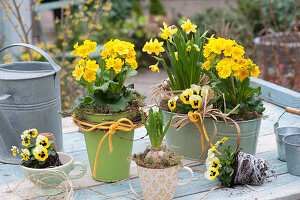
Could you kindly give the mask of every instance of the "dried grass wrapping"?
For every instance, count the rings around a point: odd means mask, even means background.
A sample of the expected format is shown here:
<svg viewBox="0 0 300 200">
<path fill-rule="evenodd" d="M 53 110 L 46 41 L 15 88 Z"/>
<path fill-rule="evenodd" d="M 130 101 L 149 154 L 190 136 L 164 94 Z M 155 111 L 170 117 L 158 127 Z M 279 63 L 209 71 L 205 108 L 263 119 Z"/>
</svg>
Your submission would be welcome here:
<svg viewBox="0 0 300 200">
<path fill-rule="evenodd" d="M 266 179 L 270 177 L 275 176 L 275 172 L 274 171 L 269 169 L 268 163 L 262 158 L 259 158 L 250 154 L 245 153 L 241 151 L 237 151 L 235 158 L 234 169 L 234 173 L 232 179 L 232 185 L 246 184 L 253 185 L 262 185 Z M 272 174 L 270 175 L 267 174 L 268 170 Z"/>
</svg>

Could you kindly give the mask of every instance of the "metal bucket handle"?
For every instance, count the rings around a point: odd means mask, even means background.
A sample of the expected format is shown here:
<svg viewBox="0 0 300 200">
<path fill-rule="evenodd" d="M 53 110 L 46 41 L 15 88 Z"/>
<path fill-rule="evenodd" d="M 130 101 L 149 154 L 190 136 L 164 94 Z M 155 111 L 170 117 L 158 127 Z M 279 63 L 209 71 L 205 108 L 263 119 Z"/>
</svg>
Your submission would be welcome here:
<svg viewBox="0 0 300 200">
<path fill-rule="evenodd" d="M 300 116 L 300 110 L 299 110 L 295 108 L 290 107 L 286 107 L 285 111 L 281 114 L 277 121 L 273 126 L 274 128 L 274 132 L 279 126 L 279 121 L 281 118 L 286 112 L 289 113 L 293 114 L 298 115 Z"/>
<path fill-rule="evenodd" d="M 0 49 L 0 52 L 12 47 L 19 46 L 25 47 L 33 50 L 41 54 L 48 62 L 53 68 L 55 72 L 55 85 L 59 78 L 59 74 L 61 69 L 53 60 L 46 52 L 39 48 L 30 44 L 22 43 L 17 43 L 6 46 Z"/>
</svg>

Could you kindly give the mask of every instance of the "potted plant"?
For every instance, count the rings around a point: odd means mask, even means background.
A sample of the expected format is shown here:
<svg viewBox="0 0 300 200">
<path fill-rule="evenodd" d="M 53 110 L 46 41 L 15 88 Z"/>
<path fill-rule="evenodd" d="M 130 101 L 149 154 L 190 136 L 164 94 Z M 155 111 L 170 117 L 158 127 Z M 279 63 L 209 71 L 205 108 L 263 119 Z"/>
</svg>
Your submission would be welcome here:
<svg viewBox="0 0 300 200">
<path fill-rule="evenodd" d="M 134 84 L 126 86 L 124 84 L 126 80 L 131 78 L 137 74 L 136 68 L 138 67 L 136 60 L 134 45 L 128 42 L 115 39 L 104 44 L 104 50 L 101 51 L 101 56 L 98 62 L 89 58 L 88 55 L 96 50 L 96 42 L 85 40 L 81 46 L 77 43 L 74 47 L 75 49 L 71 54 L 79 57 L 78 63 L 75 69 L 72 73 L 76 82 L 84 87 L 89 92 L 87 96 L 75 100 L 73 106 L 73 117 L 74 123 L 80 127 L 84 134 L 90 165 L 94 179 L 99 181 L 110 182 L 118 181 L 129 177 L 130 163 L 128 159 L 131 156 L 134 132 L 135 122 L 141 120 L 139 108 L 143 106 L 143 96 L 134 90 Z"/>
<path fill-rule="evenodd" d="M 229 187 L 232 187 L 236 185 L 241 185 L 245 184 L 254 185 L 262 185 L 266 179 L 270 177 L 275 176 L 275 172 L 269 168 L 268 163 L 264 159 L 245 153 L 241 149 L 232 150 L 230 145 L 226 146 L 223 145 L 228 138 L 225 137 L 221 140 L 216 142 L 214 146 L 208 150 L 208 155 L 205 163 L 207 169 L 204 175 L 206 179 L 211 180 L 215 179 L 217 176 L 222 185 Z M 223 147 L 223 154 L 218 154 L 220 155 L 214 153 L 219 146 Z"/>
<path fill-rule="evenodd" d="M 201 35 L 199 30 L 196 25 L 187 20 L 181 25 L 182 31 L 173 26 L 168 27 L 165 23 L 161 38 L 166 40 L 167 45 L 167 49 L 163 49 L 163 43 L 156 40 L 146 43 L 142 50 L 150 54 L 153 53 L 160 56 L 154 56 L 158 61 L 157 65 L 150 66 L 153 71 L 157 71 L 159 63 L 163 65 L 168 75 L 168 79 L 154 89 L 154 96 L 160 95 L 160 107 L 163 108 L 166 120 L 170 117 L 170 112 L 168 112 L 168 102 L 173 101 L 175 96 L 180 97 L 172 104 L 177 105 L 172 109 L 179 115 L 173 116 L 177 119 L 169 130 L 166 135 L 167 145 L 172 148 L 177 153 L 188 159 L 197 160 L 202 156 L 206 154 L 208 145 L 212 145 L 211 139 L 220 139 L 225 136 L 229 138 L 232 145 L 234 144 L 241 145 L 245 152 L 255 154 L 258 134 L 263 110 L 262 101 L 258 96 L 260 92 L 260 88 L 250 88 L 249 76 L 253 76 L 257 77 L 259 73 L 258 67 L 250 60 L 244 58 L 244 49 L 233 40 L 226 40 L 222 38 L 205 38 L 207 31 Z M 161 55 L 165 50 L 171 63 L 170 69 Z"/>
<path fill-rule="evenodd" d="M 135 154 L 133 155 L 133 159 L 137 165 L 137 169 L 143 193 L 144 199 L 148 200 L 153 199 L 163 199 L 167 200 L 173 198 L 176 190 L 176 185 L 183 185 L 187 184 L 191 181 L 193 177 L 193 173 L 191 169 L 187 167 L 183 167 L 181 161 L 181 156 L 179 156 L 165 146 L 162 146 L 162 141 L 171 123 L 171 119 L 170 118 L 164 129 L 163 122 L 163 113 L 161 108 L 159 108 L 159 111 L 154 112 L 152 108 L 150 108 L 148 118 L 148 124 L 145 119 L 144 114 L 142 114 L 143 121 L 151 142 L 151 146 L 147 148 L 143 153 Z M 181 169 L 187 170 L 190 174 L 190 178 L 185 182 L 179 182 L 177 181 L 179 173 Z"/>
<path fill-rule="evenodd" d="M 35 192 L 40 195 L 54 195 L 60 193 L 65 189 L 59 185 L 64 181 L 70 179 L 76 179 L 81 177 L 85 175 L 86 171 L 86 166 L 82 163 L 77 161 L 73 161 L 72 156 L 65 153 L 60 152 L 56 152 L 54 146 L 54 141 L 49 141 L 48 138 L 38 133 L 37 129 L 30 129 L 23 132 L 21 136 L 22 144 L 25 148 L 20 150 L 14 145 L 11 150 L 14 156 L 21 155 L 22 159 L 20 163 L 21 168 L 25 175 L 36 187 Z M 82 166 L 83 172 L 78 175 L 74 176 L 69 175 L 76 165 Z"/>
</svg>

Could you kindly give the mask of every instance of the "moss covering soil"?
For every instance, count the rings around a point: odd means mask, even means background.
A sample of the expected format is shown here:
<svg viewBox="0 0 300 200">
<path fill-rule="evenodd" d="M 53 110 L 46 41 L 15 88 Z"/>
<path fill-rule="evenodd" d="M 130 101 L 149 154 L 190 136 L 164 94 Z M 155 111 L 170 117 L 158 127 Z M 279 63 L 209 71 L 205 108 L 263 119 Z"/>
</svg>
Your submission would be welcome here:
<svg viewBox="0 0 300 200">
<path fill-rule="evenodd" d="M 158 148 L 148 147 L 143 153 L 135 154 L 134 154 L 132 159 L 136 162 L 136 164 L 142 167 L 148 168 L 161 169 L 171 167 L 178 165 L 182 165 L 181 161 L 182 157 L 178 155 L 174 152 L 169 149 L 165 146 L 162 146 Z"/>
</svg>

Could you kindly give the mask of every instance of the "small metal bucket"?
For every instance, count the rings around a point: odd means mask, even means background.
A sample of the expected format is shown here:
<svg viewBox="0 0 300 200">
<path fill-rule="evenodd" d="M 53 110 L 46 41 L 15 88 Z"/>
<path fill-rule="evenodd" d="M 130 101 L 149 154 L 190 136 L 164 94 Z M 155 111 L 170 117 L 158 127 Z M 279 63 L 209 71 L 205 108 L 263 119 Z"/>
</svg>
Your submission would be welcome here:
<svg viewBox="0 0 300 200">
<path fill-rule="evenodd" d="M 300 176 L 300 138 L 300 134 L 295 134 L 293 135 L 289 135 L 284 137 L 283 140 L 285 147 L 286 156 L 288 172 L 293 175 Z"/>
<path fill-rule="evenodd" d="M 298 114 L 299 111 L 295 109 L 288 107 L 287 107 L 285 112 L 280 116 L 278 120 L 274 125 L 274 131 L 276 138 L 277 151 L 278 155 L 278 159 L 282 161 L 286 161 L 285 144 L 284 146 L 283 139 L 284 137 L 289 135 L 300 134 L 300 128 L 296 127 L 280 127 L 279 129 L 279 121 L 282 116 L 287 112 L 294 114 Z"/>
</svg>

